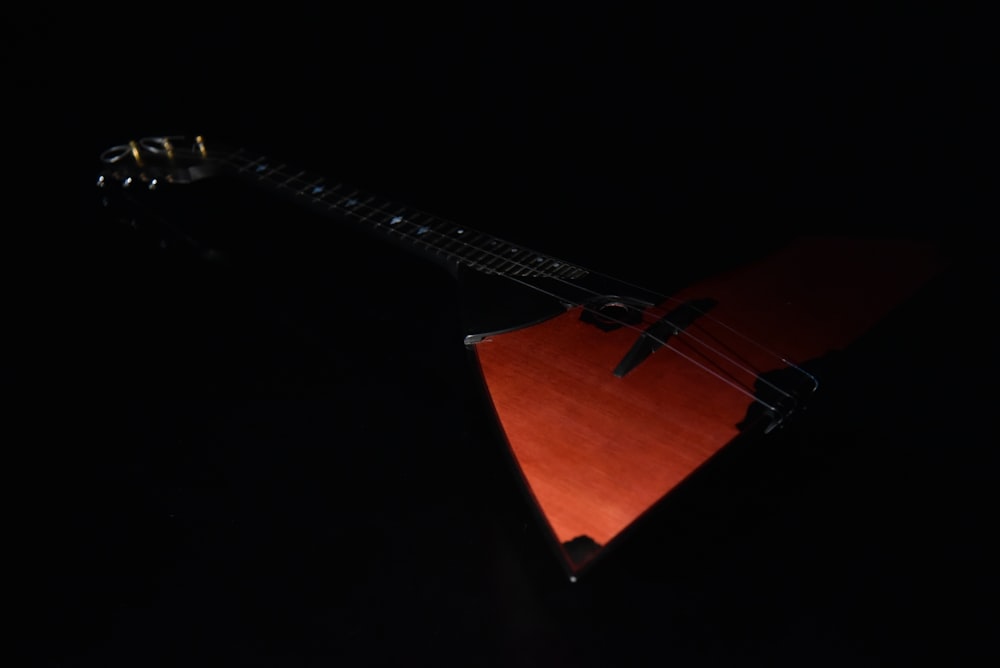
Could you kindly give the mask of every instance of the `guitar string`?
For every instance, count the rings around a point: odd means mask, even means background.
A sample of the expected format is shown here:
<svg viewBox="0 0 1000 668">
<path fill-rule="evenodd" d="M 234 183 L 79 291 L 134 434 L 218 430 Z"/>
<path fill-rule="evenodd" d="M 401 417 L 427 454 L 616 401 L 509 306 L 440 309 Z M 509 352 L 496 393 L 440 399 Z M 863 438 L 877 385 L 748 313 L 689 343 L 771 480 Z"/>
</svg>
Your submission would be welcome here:
<svg viewBox="0 0 1000 668">
<path fill-rule="evenodd" d="M 415 234 L 392 228 L 386 228 L 385 223 L 375 220 L 374 215 L 385 217 L 391 215 L 387 208 L 367 204 L 378 197 L 355 190 L 345 194 L 338 194 L 337 201 L 332 203 L 324 196 L 345 184 L 337 184 L 333 190 L 324 190 L 323 195 L 310 197 L 315 201 L 321 202 L 342 215 L 352 217 L 361 222 L 369 222 L 384 230 L 392 231 L 416 245 L 423 244 L 453 257 L 457 254 L 430 243 L 424 234 L 432 234 L 474 249 L 501 260 L 497 267 L 508 270 L 512 265 L 532 272 L 535 268 L 518 261 L 443 234 L 428 227 L 423 234 Z M 232 152 L 227 161 L 240 173 L 255 177 L 259 180 L 267 179 L 273 189 L 286 189 L 293 194 L 305 195 L 305 189 L 321 183 L 323 179 L 310 183 L 299 179 L 303 172 L 291 175 L 283 171 L 287 166 L 282 164 L 272 167 L 264 155 L 238 163 L 232 159 L 243 154 L 241 150 Z M 728 378 L 695 359 L 660 337 L 655 336 L 629 323 L 602 313 L 600 316 L 649 338 L 733 388 L 777 414 L 779 410 L 751 392 L 737 381 Z M 678 334 L 686 336 L 743 372 L 788 398 L 792 398 L 791 394 L 765 377 L 685 330 L 678 330 Z M 541 288 L 514 275 L 495 271 L 499 276 L 561 301 L 567 301 L 563 296 Z M 558 276 L 552 276 L 554 280 L 596 297 L 602 295 Z M 419 214 L 439 223 L 454 224 L 441 218 L 405 206 L 410 212 L 410 219 Z M 582 302 L 570 299 L 573 305 L 595 312 Z M 291 188 L 291 183 L 299 180 L 300 188 Z M 282 181 L 275 180 L 274 175 L 286 178 Z M 354 202 L 350 207 L 342 205 L 347 201 Z M 368 210 L 363 216 L 359 209 Z M 655 294 L 648 290 L 640 288 L 644 292 Z M 471 228 L 461 228 L 479 233 Z M 492 239 L 500 241 L 491 235 L 486 234 Z M 358 199 L 367 195 L 365 200 Z M 645 323 L 645 312 L 642 316 Z M 657 295 L 665 299 L 665 295 Z M 565 263 L 575 267 L 572 263 Z M 775 355 L 775 359 L 782 359 Z"/>
<path fill-rule="evenodd" d="M 380 206 L 370 206 L 369 202 L 380 198 L 371 195 L 363 201 L 356 197 L 369 194 L 356 191 L 338 197 L 337 203 L 330 203 L 326 196 L 344 184 L 338 184 L 331 190 L 324 189 L 320 196 L 309 194 L 313 201 L 320 202 L 346 216 L 352 216 L 360 222 L 368 222 L 384 230 L 394 231 L 415 245 L 422 244 L 461 263 L 468 264 L 478 269 L 482 267 L 503 277 L 564 302 L 565 296 L 556 294 L 509 273 L 511 269 L 519 269 L 531 274 L 540 271 L 537 267 L 472 244 L 464 240 L 449 236 L 424 224 L 417 235 L 402 230 L 385 227 L 385 222 L 376 220 L 374 216 L 387 217 L 388 211 Z M 286 189 L 295 194 L 306 195 L 306 189 L 322 183 L 324 178 L 310 183 L 300 179 L 307 173 L 288 174 L 282 171 L 287 167 L 283 164 L 271 168 L 264 155 L 252 160 L 243 159 L 242 165 L 234 160 L 238 156 L 242 157 L 244 151 L 229 151 L 227 162 L 240 173 L 254 175 L 260 180 L 267 179 L 270 187 L 277 190 Z M 633 330 L 667 348 L 679 356 L 776 413 L 777 409 L 750 392 L 736 381 L 727 378 L 681 351 L 660 337 L 654 336 L 632 324 L 600 312 L 601 317 Z M 744 373 L 770 386 L 776 391 L 790 398 L 790 394 L 753 370 L 711 346 L 687 330 L 679 330 L 675 333 L 682 335 L 709 350 Z M 748 342 L 755 345 L 792 368 L 799 368 L 781 356 L 770 352 L 763 346 L 713 316 L 707 316 L 714 322 Z M 438 226 L 442 223 L 481 235 L 481 231 L 470 228 L 461 228 L 450 221 L 404 206 L 412 225 L 414 217 L 422 215 Z M 107 150 L 101 154 L 101 159 L 112 164 L 132 151 L 132 146 L 118 146 Z M 156 137 L 143 139 L 140 144 L 148 150 L 157 153 L 166 153 L 165 141 L 173 138 Z M 583 293 L 589 292 L 594 296 L 603 296 L 578 284 L 569 282 L 560 276 L 549 276 L 555 280 Z M 460 254 L 452 247 L 456 244 L 477 250 L 479 256 L 474 262 L 469 258 Z M 557 266 L 568 266 L 597 275 L 601 274 L 549 256 L 548 260 L 557 262 Z M 432 234 L 448 241 L 448 248 L 431 243 L 425 234 Z M 544 255 L 512 245 L 510 250 L 520 255 L 524 251 L 539 257 Z M 628 285 L 648 294 L 658 294 L 618 279 L 611 279 L 621 284 Z M 569 298 L 570 304 L 594 311 L 584 303 Z M 485 234 L 494 243 L 509 244 L 489 234 Z M 680 301 L 673 297 L 656 295 L 663 300 Z M 655 314 L 657 310 L 655 303 L 648 311 Z M 284 181 L 273 179 L 275 175 L 286 177 Z M 640 315 L 646 325 L 646 311 Z M 691 307 L 702 315 L 706 315 L 703 310 Z M 364 215 L 357 209 L 364 209 L 369 212 Z M 343 204 L 348 201 L 352 203 L 349 207 Z M 706 359 L 711 357 L 700 352 Z M 291 188 L 296 183 L 301 187 Z M 396 221 L 401 221 L 406 218 L 400 217 Z M 501 260 L 493 266 L 495 260 Z M 248 171 L 253 166 L 254 172 Z"/>
<path fill-rule="evenodd" d="M 815 376 L 782 354 L 773 350 L 717 317 L 707 310 L 698 307 L 672 295 L 664 295 L 660 293 L 653 293 L 663 301 L 669 301 L 676 305 L 685 305 L 698 313 L 699 318 L 711 321 L 743 341 L 757 348 L 767 355 L 807 377 L 813 383 L 813 391 L 818 390 L 819 380 Z M 594 274 L 642 292 L 652 292 L 646 288 L 619 278 L 609 276 L 600 272 L 587 269 L 588 273 Z M 661 310 L 654 305 L 650 310 L 660 317 L 666 315 L 667 311 Z M 681 333 L 702 343 L 697 337 L 684 329 Z"/>
</svg>

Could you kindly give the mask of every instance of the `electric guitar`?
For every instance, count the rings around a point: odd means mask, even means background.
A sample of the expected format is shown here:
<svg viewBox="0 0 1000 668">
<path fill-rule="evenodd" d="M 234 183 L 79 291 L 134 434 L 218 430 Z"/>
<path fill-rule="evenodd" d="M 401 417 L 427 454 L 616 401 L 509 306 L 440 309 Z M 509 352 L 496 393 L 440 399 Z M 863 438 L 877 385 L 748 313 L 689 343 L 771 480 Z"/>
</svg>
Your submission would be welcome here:
<svg viewBox="0 0 1000 668">
<path fill-rule="evenodd" d="M 768 256 L 668 294 L 641 287 L 469 227 L 410 208 L 247 151 L 192 138 L 156 136 L 109 147 L 100 155 L 99 187 L 148 192 L 214 178 L 233 178 L 406 248 L 448 268 L 469 294 L 463 343 L 473 359 L 518 475 L 569 578 L 574 580 L 719 452 L 738 441 L 756 444 L 794 417 L 824 385 L 813 369 L 817 361 L 848 346 L 929 280 L 940 267 L 935 249 L 918 243 L 854 238 L 803 238 Z"/>
</svg>

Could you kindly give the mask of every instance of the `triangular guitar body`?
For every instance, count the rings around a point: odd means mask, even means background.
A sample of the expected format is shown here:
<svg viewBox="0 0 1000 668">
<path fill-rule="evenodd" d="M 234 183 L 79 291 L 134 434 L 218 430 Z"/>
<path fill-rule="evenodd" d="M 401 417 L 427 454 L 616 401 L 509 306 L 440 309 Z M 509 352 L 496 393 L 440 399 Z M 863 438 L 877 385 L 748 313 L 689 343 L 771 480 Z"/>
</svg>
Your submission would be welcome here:
<svg viewBox="0 0 1000 668">
<path fill-rule="evenodd" d="M 472 346 L 495 413 L 524 483 L 552 535 L 571 578 L 712 457 L 743 433 L 763 438 L 770 428 L 793 412 L 822 381 L 808 373 L 809 362 L 846 347 L 937 272 L 937 253 L 922 244 L 831 238 L 802 239 L 771 256 L 676 293 L 649 310 L 639 327 L 599 328 L 587 322 L 579 305 L 539 323 L 488 336 Z M 686 304 L 710 305 L 670 332 L 658 334 L 654 351 L 638 356 L 623 374 L 621 364 L 658 317 L 682 311 Z"/>
</svg>

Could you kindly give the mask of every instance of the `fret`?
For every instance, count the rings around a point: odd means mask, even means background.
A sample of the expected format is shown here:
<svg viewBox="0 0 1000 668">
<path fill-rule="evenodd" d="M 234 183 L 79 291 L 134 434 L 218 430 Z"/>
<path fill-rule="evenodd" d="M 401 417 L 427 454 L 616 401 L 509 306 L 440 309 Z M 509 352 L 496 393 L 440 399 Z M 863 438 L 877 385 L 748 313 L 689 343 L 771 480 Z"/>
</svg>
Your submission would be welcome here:
<svg viewBox="0 0 1000 668">
<path fill-rule="evenodd" d="M 427 233 L 430 229 L 427 218 L 429 217 L 424 212 L 418 212 L 406 218 L 408 222 L 411 223 L 411 227 L 408 233 L 412 238 L 417 238 Z"/>
<path fill-rule="evenodd" d="M 391 226 L 392 231 L 404 237 L 413 237 L 422 226 L 420 219 L 421 213 L 414 213 L 404 216 L 399 216 L 397 220 Z"/>
<path fill-rule="evenodd" d="M 508 275 L 519 276 L 530 275 L 532 267 L 525 265 L 524 258 L 531 253 L 519 248 L 516 254 L 511 254 L 510 258 L 511 264 L 505 271 Z"/>
<path fill-rule="evenodd" d="M 292 182 L 297 180 L 304 175 L 305 175 L 305 171 L 301 171 L 296 174 L 287 178 L 287 179 L 276 186 L 279 188 L 287 188 Z"/>
<path fill-rule="evenodd" d="M 433 227 L 425 221 L 424 224 L 419 225 L 414 234 L 415 239 L 414 240 L 420 243 L 429 245 L 435 233 Z"/>
<path fill-rule="evenodd" d="M 370 220 L 373 214 L 377 213 L 378 210 L 371 204 L 377 199 L 373 196 L 369 196 L 361 201 L 354 207 L 354 210 L 360 218 L 366 221 Z"/>
<path fill-rule="evenodd" d="M 456 241 L 449 232 L 456 227 L 439 219 L 435 219 L 435 226 L 427 236 L 426 241 L 432 247 L 436 255 L 449 258 L 455 254 L 449 249 Z"/>
<path fill-rule="evenodd" d="M 389 228 L 393 228 L 404 220 L 406 212 L 404 208 L 400 208 L 387 217 L 386 221 L 382 224 Z"/>
<path fill-rule="evenodd" d="M 328 190 L 324 184 L 324 178 L 321 177 L 312 182 L 304 184 L 298 191 L 297 194 L 301 196 L 304 195 L 308 195 L 317 198 Z"/>
<path fill-rule="evenodd" d="M 558 277 L 563 278 L 568 278 L 574 273 L 576 268 L 569 264 L 563 263 L 559 270 L 554 274 Z"/>
<path fill-rule="evenodd" d="M 391 234 L 397 232 L 398 226 L 402 224 L 405 219 L 406 210 L 402 206 L 395 211 L 386 213 L 382 221 L 376 224 L 385 234 Z"/>
<path fill-rule="evenodd" d="M 512 275 L 517 276 L 531 276 L 535 275 L 536 271 L 534 267 L 523 262 L 518 262 L 518 266 L 512 271 Z"/>
<path fill-rule="evenodd" d="M 343 213 L 348 212 L 350 208 L 347 203 L 354 201 L 356 204 L 358 192 L 356 189 L 346 194 L 342 195 L 335 201 L 330 203 L 330 208 L 338 209 Z"/>
<path fill-rule="evenodd" d="M 506 261 L 507 254 L 512 247 L 510 243 L 500 240 L 496 240 L 496 243 L 492 247 L 492 252 L 496 254 L 502 261 Z"/>
<path fill-rule="evenodd" d="M 494 238 L 488 235 L 483 235 L 477 241 L 477 245 L 479 252 L 476 256 L 476 261 L 480 268 L 489 269 L 502 260 L 502 258 L 496 254 L 496 248 L 499 242 Z"/>
<path fill-rule="evenodd" d="M 311 188 L 309 193 L 315 202 L 320 203 L 327 204 L 328 209 L 336 208 L 336 204 L 328 198 L 340 198 L 338 191 L 345 187 L 339 183 L 331 187 L 319 186 L 315 186 Z"/>
<path fill-rule="evenodd" d="M 450 256 L 455 255 L 462 249 L 462 244 L 460 239 L 455 239 L 453 235 L 439 231 L 438 235 L 439 239 L 436 245 L 439 253 Z"/>
<path fill-rule="evenodd" d="M 393 204 L 393 203 L 383 198 L 374 196 L 365 201 L 365 205 L 370 209 L 369 214 L 369 220 L 374 224 L 381 225 Z"/>
<path fill-rule="evenodd" d="M 484 235 L 473 230 L 465 229 L 461 236 L 461 244 L 455 251 L 455 256 L 469 264 L 477 262 L 477 257 L 483 254 L 483 252 L 476 242 Z"/>
<path fill-rule="evenodd" d="M 424 237 L 424 240 L 428 242 L 433 239 L 443 236 L 440 230 L 442 223 L 440 220 L 428 215 L 418 231 L 418 236 Z"/>
<path fill-rule="evenodd" d="M 488 242 L 486 250 L 489 256 L 482 262 L 484 266 L 492 270 L 496 270 L 499 266 L 505 262 L 505 258 L 499 252 L 501 244 L 497 239 L 492 239 Z"/>
<path fill-rule="evenodd" d="M 476 259 L 467 259 L 463 260 L 465 265 L 475 269 L 481 271 L 485 270 L 485 267 L 481 261 Z"/>
<path fill-rule="evenodd" d="M 468 259 L 468 264 L 478 270 L 482 270 L 486 269 L 485 261 L 493 256 L 491 256 L 480 250 L 474 257 Z"/>
<path fill-rule="evenodd" d="M 483 243 L 482 248 L 495 258 L 499 258 L 501 250 L 502 250 L 503 242 L 495 237 L 491 236 L 487 236 Z"/>
<path fill-rule="evenodd" d="M 268 164 L 265 163 L 258 166 L 255 170 L 259 180 L 266 180 L 270 182 L 273 187 L 275 185 L 274 174 L 279 173 L 287 166 L 283 162 L 276 167 L 271 168 Z"/>
<path fill-rule="evenodd" d="M 479 251 L 473 246 L 467 245 L 464 246 L 453 254 L 458 261 L 469 266 L 476 266 L 480 263 L 474 258 Z"/>
<path fill-rule="evenodd" d="M 551 276 L 560 277 L 568 270 L 568 266 L 560 261 L 553 261 L 551 268 L 546 273 Z"/>
<path fill-rule="evenodd" d="M 440 245 L 442 252 L 452 255 L 461 255 L 468 250 L 468 245 L 465 238 L 467 230 L 457 225 L 449 224 L 447 230 L 440 233 L 443 240 Z"/>
<path fill-rule="evenodd" d="M 450 236 L 438 229 L 433 229 L 423 240 L 433 251 L 436 255 L 448 258 L 454 255 L 447 249 L 448 245 L 453 241 Z"/>
<path fill-rule="evenodd" d="M 260 173 L 262 170 L 266 170 L 268 165 L 265 157 L 262 156 L 252 161 L 248 162 L 242 167 L 237 170 L 241 173 L 246 172 Z"/>
<path fill-rule="evenodd" d="M 504 256 L 506 261 L 501 270 L 512 275 L 517 275 L 519 271 L 524 268 L 523 259 L 529 252 L 522 248 L 515 246 L 511 246 L 505 251 Z"/>
<path fill-rule="evenodd" d="M 516 249 L 509 248 L 500 254 L 500 262 L 493 266 L 498 272 L 506 274 L 517 268 L 518 264 L 511 258 L 512 254 L 512 251 L 516 252 Z"/>
<path fill-rule="evenodd" d="M 442 240 L 439 245 L 442 254 L 456 261 L 460 261 L 464 260 L 465 256 L 469 251 L 469 247 L 464 237 L 468 232 L 467 228 L 451 225 L 447 231 L 442 234 Z"/>
<path fill-rule="evenodd" d="M 539 272 L 541 268 L 547 260 L 547 258 L 540 254 L 534 253 L 530 259 L 527 263 L 530 267 L 533 274 L 535 274 Z"/>
<path fill-rule="evenodd" d="M 463 256 L 469 260 L 477 262 L 481 261 L 487 254 L 482 248 L 482 242 L 487 236 L 480 232 L 469 230 L 464 236 L 464 241 L 466 245 L 466 249 Z"/>
<path fill-rule="evenodd" d="M 543 265 L 540 269 L 543 273 L 549 274 L 553 273 L 562 268 L 563 264 L 558 260 L 553 258 L 549 258 Z"/>
<path fill-rule="evenodd" d="M 429 216 L 426 222 L 436 233 L 443 236 L 447 236 L 451 230 L 456 228 L 456 226 L 448 221 L 435 216 Z"/>
<path fill-rule="evenodd" d="M 516 248 L 507 254 L 511 264 L 509 271 L 510 275 L 523 275 L 529 272 L 531 268 L 525 264 L 524 260 L 531 255 L 531 251 L 521 248 Z"/>
</svg>

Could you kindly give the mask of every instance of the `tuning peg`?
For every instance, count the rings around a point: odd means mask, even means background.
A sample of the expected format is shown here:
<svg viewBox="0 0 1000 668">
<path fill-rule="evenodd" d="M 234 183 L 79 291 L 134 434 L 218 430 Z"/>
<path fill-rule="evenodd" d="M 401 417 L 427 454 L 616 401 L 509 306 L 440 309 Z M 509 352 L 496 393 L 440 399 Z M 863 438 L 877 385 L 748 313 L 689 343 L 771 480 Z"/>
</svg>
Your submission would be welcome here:
<svg viewBox="0 0 1000 668">
<path fill-rule="evenodd" d="M 139 167 L 143 167 L 142 155 L 140 150 L 139 145 L 135 140 L 131 140 L 128 144 L 131 150 L 132 155 L 135 162 Z"/>
</svg>

